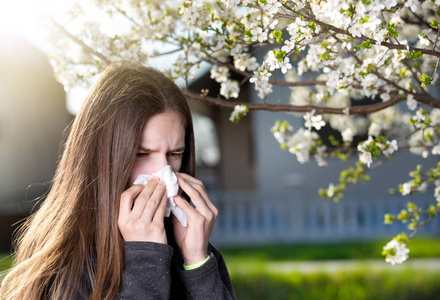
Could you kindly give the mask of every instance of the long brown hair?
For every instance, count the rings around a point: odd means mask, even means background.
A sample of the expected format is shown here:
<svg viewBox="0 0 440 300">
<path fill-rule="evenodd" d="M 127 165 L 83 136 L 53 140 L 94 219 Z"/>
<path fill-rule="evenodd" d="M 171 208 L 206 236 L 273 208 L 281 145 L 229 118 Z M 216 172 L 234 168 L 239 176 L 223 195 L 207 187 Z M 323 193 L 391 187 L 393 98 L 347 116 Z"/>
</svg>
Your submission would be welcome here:
<svg viewBox="0 0 440 300">
<path fill-rule="evenodd" d="M 180 172 L 195 175 L 194 140 L 191 115 L 187 102 L 177 86 L 161 73 L 153 69 L 128 63 L 117 63 L 109 66 L 91 91 L 74 121 L 64 147 L 64 151 L 56 172 L 50 192 L 38 211 L 27 219 L 16 242 L 15 264 L 3 281 L 0 291 L 1 299 L 45 299 L 48 293 L 55 299 L 67 299 L 76 292 L 81 281 L 89 282 L 92 293 L 89 299 L 112 299 L 118 291 L 124 265 L 124 251 L 123 240 L 117 225 L 120 195 L 127 187 L 127 183 L 141 137 L 142 129 L 146 121 L 153 115 L 168 111 L 176 112 L 182 119 L 185 129 L 185 151 Z"/>
</svg>

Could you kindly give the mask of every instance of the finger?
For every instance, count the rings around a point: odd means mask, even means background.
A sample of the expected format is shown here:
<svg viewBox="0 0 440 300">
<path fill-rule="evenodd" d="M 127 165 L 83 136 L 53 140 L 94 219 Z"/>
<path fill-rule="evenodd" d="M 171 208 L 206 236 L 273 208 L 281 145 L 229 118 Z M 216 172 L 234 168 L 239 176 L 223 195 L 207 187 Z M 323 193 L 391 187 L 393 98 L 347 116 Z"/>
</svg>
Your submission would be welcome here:
<svg viewBox="0 0 440 300">
<path fill-rule="evenodd" d="M 153 194 L 158 184 L 160 179 L 157 177 L 153 176 L 147 183 L 137 198 L 133 207 L 131 213 L 134 218 L 140 218 L 150 198 Z"/>
<path fill-rule="evenodd" d="M 201 189 L 206 191 L 206 190 L 202 181 L 197 179 L 190 175 L 185 173 L 180 173 L 176 172 L 177 176 L 182 178 L 193 185 L 193 186 L 197 186 L 201 188 Z"/>
<path fill-rule="evenodd" d="M 185 180 L 181 177 L 178 177 L 178 183 L 179 185 L 185 193 L 189 196 L 196 207 L 202 211 L 205 210 L 209 210 L 209 208 L 206 203 L 204 196 L 200 190 L 196 187 L 195 187 L 190 183 Z"/>
<path fill-rule="evenodd" d="M 143 185 L 133 185 L 121 194 L 119 212 L 119 216 L 126 216 L 131 213 L 131 209 L 133 205 L 133 199 L 137 196 L 138 196 L 144 187 Z"/>
<path fill-rule="evenodd" d="M 201 227 L 198 228 L 204 228 L 205 222 L 205 217 L 202 215 L 195 209 L 184 199 L 180 196 L 175 196 L 174 199 L 175 202 L 178 207 L 181 208 L 188 218 L 188 226 L 200 225 Z"/>
<path fill-rule="evenodd" d="M 167 206 L 168 198 L 167 199 L 167 194 L 168 193 L 164 192 L 161 200 L 160 201 L 159 206 L 158 206 L 153 218 L 153 222 L 159 222 L 163 223 Z"/>
<path fill-rule="evenodd" d="M 153 194 L 149 197 L 148 201 L 145 207 L 141 217 L 145 219 L 146 220 L 152 221 L 160 204 L 161 204 L 164 196 L 164 194 L 166 198 L 166 186 L 163 180 L 161 180 L 154 190 Z"/>
<path fill-rule="evenodd" d="M 210 211 L 217 215 L 217 210 L 210 200 L 205 188 L 201 181 L 196 179 L 189 175 L 184 174 L 188 176 L 178 176 L 178 183 L 182 190 L 186 192 L 191 199 L 195 206 L 204 212 Z M 184 173 L 179 173 L 182 174 Z"/>
</svg>

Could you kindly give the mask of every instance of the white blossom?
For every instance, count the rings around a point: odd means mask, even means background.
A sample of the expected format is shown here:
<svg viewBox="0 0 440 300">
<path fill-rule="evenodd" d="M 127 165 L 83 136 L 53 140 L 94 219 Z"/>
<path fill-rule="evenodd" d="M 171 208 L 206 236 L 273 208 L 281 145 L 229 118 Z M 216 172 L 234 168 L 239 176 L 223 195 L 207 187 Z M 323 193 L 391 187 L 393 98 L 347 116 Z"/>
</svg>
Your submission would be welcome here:
<svg viewBox="0 0 440 300">
<path fill-rule="evenodd" d="M 334 192 L 335 187 L 333 183 L 330 183 L 327 190 L 327 196 L 330 198 L 332 198 L 334 195 L 335 190 Z"/>
<path fill-rule="evenodd" d="M 243 45 L 238 43 L 237 43 L 233 45 L 230 51 L 231 55 L 235 58 L 235 57 L 243 52 Z"/>
<path fill-rule="evenodd" d="M 382 248 L 385 250 L 391 250 L 395 253 L 393 254 L 388 254 L 386 258 L 386 262 L 391 263 L 391 265 L 399 264 L 402 263 L 408 259 L 408 257 L 409 249 L 406 248 L 406 244 L 405 243 L 401 243 L 395 239 L 392 239 L 387 245 Z"/>
<path fill-rule="evenodd" d="M 415 122 L 415 126 L 418 128 L 420 128 L 421 124 L 425 121 L 425 115 L 419 110 L 418 110 L 415 115 L 414 115 L 410 118 Z"/>
<path fill-rule="evenodd" d="M 257 27 L 250 30 L 250 32 L 252 36 L 251 40 L 252 42 L 256 42 L 257 40 L 261 43 L 267 39 L 267 33 L 263 31 L 261 27 Z"/>
<path fill-rule="evenodd" d="M 292 38 L 296 38 L 298 37 L 300 33 L 304 31 L 307 25 L 308 24 L 299 17 L 296 17 L 295 22 L 290 23 L 286 28 L 289 33 L 292 37 Z"/>
<path fill-rule="evenodd" d="M 398 150 L 398 148 L 397 141 L 395 140 L 391 141 L 387 141 L 387 145 L 388 147 L 384 152 L 383 151 L 384 155 L 388 156 L 392 154 L 396 151 Z"/>
<path fill-rule="evenodd" d="M 258 83 L 262 81 L 266 81 L 267 82 L 272 74 L 265 68 L 261 68 L 256 71 L 254 71 L 254 76 L 248 80 L 250 81 L 248 82 L 254 83 Z"/>
<path fill-rule="evenodd" d="M 418 7 L 419 3 L 419 1 L 417 0 L 406 0 L 404 4 L 405 7 L 409 7 L 413 13 L 415 13 Z"/>
<path fill-rule="evenodd" d="M 353 140 L 354 133 L 352 129 L 351 128 L 348 128 L 344 129 L 341 133 L 342 138 L 344 142 L 352 142 Z"/>
<path fill-rule="evenodd" d="M 209 76 L 217 82 L 222 83 L 220 82 L 225 82 L 228 80 L 229 76 L 229 70 L 227 67 L 223 66 L 214 65 L 211 69 L 210 73 L 212 74 Z"/>
<path fill-rule="evenodd" d="M 314 128 L 318 130 L 319 130 L 324 126 L 326 125 L 325 121 L 322 119 L 322 115 L 315 115 L 315 110 L 312 110 L 312 112 L 307 112 L 303 117 L 305 121 L 305 124 L 306 128 L 310 129 Z"/>
<path fill-rule="evenodd" d="M 281 51 L 285 51 L 287 53 L 294 49 L 295 45 L 295 40 L 291 39 L 287 40 L 286 40 L 284 45 L 281 49 Z"/>
<path fill-rule="evenodd" d="M 413 95 L 409 94 L 407 97 L 407 99 L 406 103 L 409 109 L 411 110 L 415 110 L 417 107 L 417 101 L 415 100 Z"/>
<path fill-rule="evenodd" d="M 440 185 L 437 185 L 434 191 L 434 196 L 436 199 L 436 201 L 440 202 Z"/>
<path fill-rule="evenodd" d="M 246 116 L 249 110 L 245 105 L 236 105 L 234 108 L 234 109 L 230 116 L 229 120 L 232 122 L 237 122 L 241 117 Z"/>
<path fill-rule="evenodd" d="M 426 192 L 428 188 L 428 182 L 424 181 L 417 187 L 417 191 L 422 192 Z"/>
<path fill-rule="evenodd" d="M 380 44 L 385 41 L 386 35 L 387 37 L 388 31 L 385 29 L 381 29 L 379 30 L 374 32 L 373 37 L 376 41 L 377 46 L 378 45 L 382 45 Z"/>
<path fill-rule="evenodd" d="M 246 70 L 251 71 L 256 71 L 254 70 L 258 69 L 259 65 L 257 61 L 256 57 L 248 57 L 245 62 L 246 68 Z"/>
<path fill-rule="evenodd" d="M 322 167 L 327 166 L 327 163 L 325 159 L 327 157 L 327 153 L 326 151 L 327 147 L 324 145 L 322 145 L 316 148 L 316 153 L 314 156 L 315 159 L 319 167 Z"/>
<path fill-rule="evenodd" d="M 255 85 L 255 88 L 258 92 L 258 96 L 262 99 L 264 99 L 268 94 L 272 93 L 272 84 L 271 84 L 266 80 L 267 81 L 263 80 L 262 81 L 258 81 Z"/>
<path fill-rule="evenodd" d="M 265 61 L 270 70 L 270 71 L 274 71 L 275 69 L 279 69 L 281 66 L 281 64 L 277 57 L 275 55 L 273 51 L 269 51 L 268 54 L 267 58 Z"/>
<path fill-rule="evenodd" d="M 228 80 L 226 81 L 221 83 L 220 94 L 226 98 L 226 99 L 233 98 L 237 98 L 239 94 L 240 89 L 237 81 L 233 80 Z"/>
<path fill-rule="evenodd" d="M 412 181 L 408 181 L 410 182 L 407 182 L 403 184 L 402 185 L 402 195 L 407 195 L 411 194 L 413 185 Z"/>
<path fill-rule="evenodd" d="M 372 156 L 370 152 L 368 151 L 360 151 L 359 156 L 359 160 L 363 163 L 370 167 L 370 166 L 372 162 Z"/>
<path fill-rule="evenodd" d="M 289 148 L 288 149 L 289 152 L 296 155 L 298 162 L 303 163 L 309 161 L 310 157 L 310 152 L 311 148 L 315 145 L 319 137 L 317 133 L 312 131 L 306 130 L 304 128 L 300 128 L 289 140 L 287 143 Z"/>
<path fill-rule="evenodd" d="M 370 137 L 365 141 L 359 144 L 358 143 L 357 149 L 359 153 L 359 160 L 363 163 L 370 167 L 370 166 L 372 162 L 372 155 L 370 151 L 369 152 L 368 147 L 373 141 L 373 140 L 372 136 L 368 136 Z"/>
<path fill-rule="evenodd" d="M 384 3 L 382 4 L 384 4 L 386 9 L 388 10 L 397 5 L 397 0 L 386 0 L 382 2 Z"/>
<path fill-rule="evenodd" d="M 365 29 L 364 25 L 359 23 L 360 22 L 355 22 L 348 30 L 352 35 L 354 37 L 360 37 L 365 34 Z"/>
<path fill-rule="evenodd" d="M 281 8 L 282 4 L 276 0 L 266 0 L 267 4 L 264 6 L 264 10 L 266 10 L 267 11 L 269 15 L 273 15 L 277 13 L 280 6 Z"/>
<path fill-rule="evenodd" d="M 432 148 L 432 151 L 431 151 L 433 155 L 440 155 L 440 143 L 436 145 Z"/>
<path fill-rule="evenodd" d="M 285 57 L 283 61 L 283 62 L 280 63 L 281 72 L 284 74 L 288 71 L 287 70 L 292 68 L 292 65 L 288 62 L 291 60 L 287 57 Z"/>
</svg>

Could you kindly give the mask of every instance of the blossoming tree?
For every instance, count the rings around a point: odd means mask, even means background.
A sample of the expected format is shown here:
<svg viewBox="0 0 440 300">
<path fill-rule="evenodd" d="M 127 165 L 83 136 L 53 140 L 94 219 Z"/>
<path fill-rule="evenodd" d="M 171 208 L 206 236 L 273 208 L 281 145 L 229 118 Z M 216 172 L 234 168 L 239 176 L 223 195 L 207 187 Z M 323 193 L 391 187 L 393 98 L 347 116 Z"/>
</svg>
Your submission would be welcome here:
<svg viewBox="0 0 440 300">
<path fill-rule="evenodd" d="M 236 122 L 253 110 L 281 111 L 303 113 L 304 127 L 296 130 L 286 121 L 277 121 L 271 130 L 283 149 L 289 151 L 303 164 L 313 156 L 320 166 L 325 166 L 327 157 L 336 157 L 345 161 L 352 155 L 358 155 L 357 167 L 351 167 L 341 173 L 340 182 L 319 191 L 322 196 L 339 200 L 348 185 L 369 178 L 368 171 L 399 152 L 408 151 L 421 156 L 440 155 L 440 102 L 437 84 L 440 55 L 439 23 L 440 1 L 360 0 L 288 0 L 284 1 L 266 0 L 176 1 L 91 0 L 76 2 L 64 17 L 57 16 L 52 23 L 55 32 L 50 60 L 59 81 L 68 89 L 80 84 L 89 84 L 110 62 L 123 59 L 135 60 L 147 65 L 151 58 L 174 53 L 175 61 L 168 75 L 174 79 L 181 78 L 186 82 L 185 95 L 190 98 L 233 109 L 230 120 Z M 405 244 L 420 228 L 440 213 L 440 163 L 424 169 L 419 164 L 410 175 L 410 180 L 399 185 L 400 193 L 405 196 L 432 188 L 433 192 L 432 205 L 418 208 L 412 201 L 397 215 L 385 214 L 385 223 L 408 222 L 409 235 L 401 233 L 385 246 L 383 252 L 387 261 L 393 264 L 403 262 L 409 256 Z M 220 84 L 219 96 L 211 96 L 208 90 L 191 91 L 187 84 L 202 63 L 211 64 L 210 78 Z M 238 103 L 241 88 L 245 83 L 253 87 L 262 101 L 249 103 Z M 275 85 L 291 90 L 291 98 L 277 103 L 266 102 Z M 340 137 L 328 136 L 328 142 L 324 144 L 320 129 L 327 125 L 340 132 Z M 356 104 L 357 99 L 372 99 L 369 104 Z M 357 144 L 352 139 L 357 136 L 366 138 Z M 108 19 L 113 26 L 103 26 L 104 19 Z"/>
</svg>

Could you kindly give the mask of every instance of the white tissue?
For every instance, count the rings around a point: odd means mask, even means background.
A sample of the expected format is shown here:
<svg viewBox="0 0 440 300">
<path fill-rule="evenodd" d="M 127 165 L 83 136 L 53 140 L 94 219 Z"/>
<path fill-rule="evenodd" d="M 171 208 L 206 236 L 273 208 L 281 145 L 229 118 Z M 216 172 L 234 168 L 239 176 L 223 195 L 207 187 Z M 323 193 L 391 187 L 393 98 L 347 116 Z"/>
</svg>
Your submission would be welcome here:
<svg viewBox="0 0 440 300">
<path fill-rule="evenodd" d="M 165 182 L 168 201 L 166 210 L 165 217 L 169 217 L 171 212 L 173 213 L 182 225 L 182 226 L 187 227 L 187 217 L 185 213 L 176 205 L 173 198 L 177 195 L 179 188 L 177 181 L 177 178 L 170 165 L 167 165 L 157 172 L 150 175 L 144 174 L 140 174 L 136 179 L 133 184 L 137 184 L 146 185 L 153 175 L 161 179 Z"/>
</svg>

